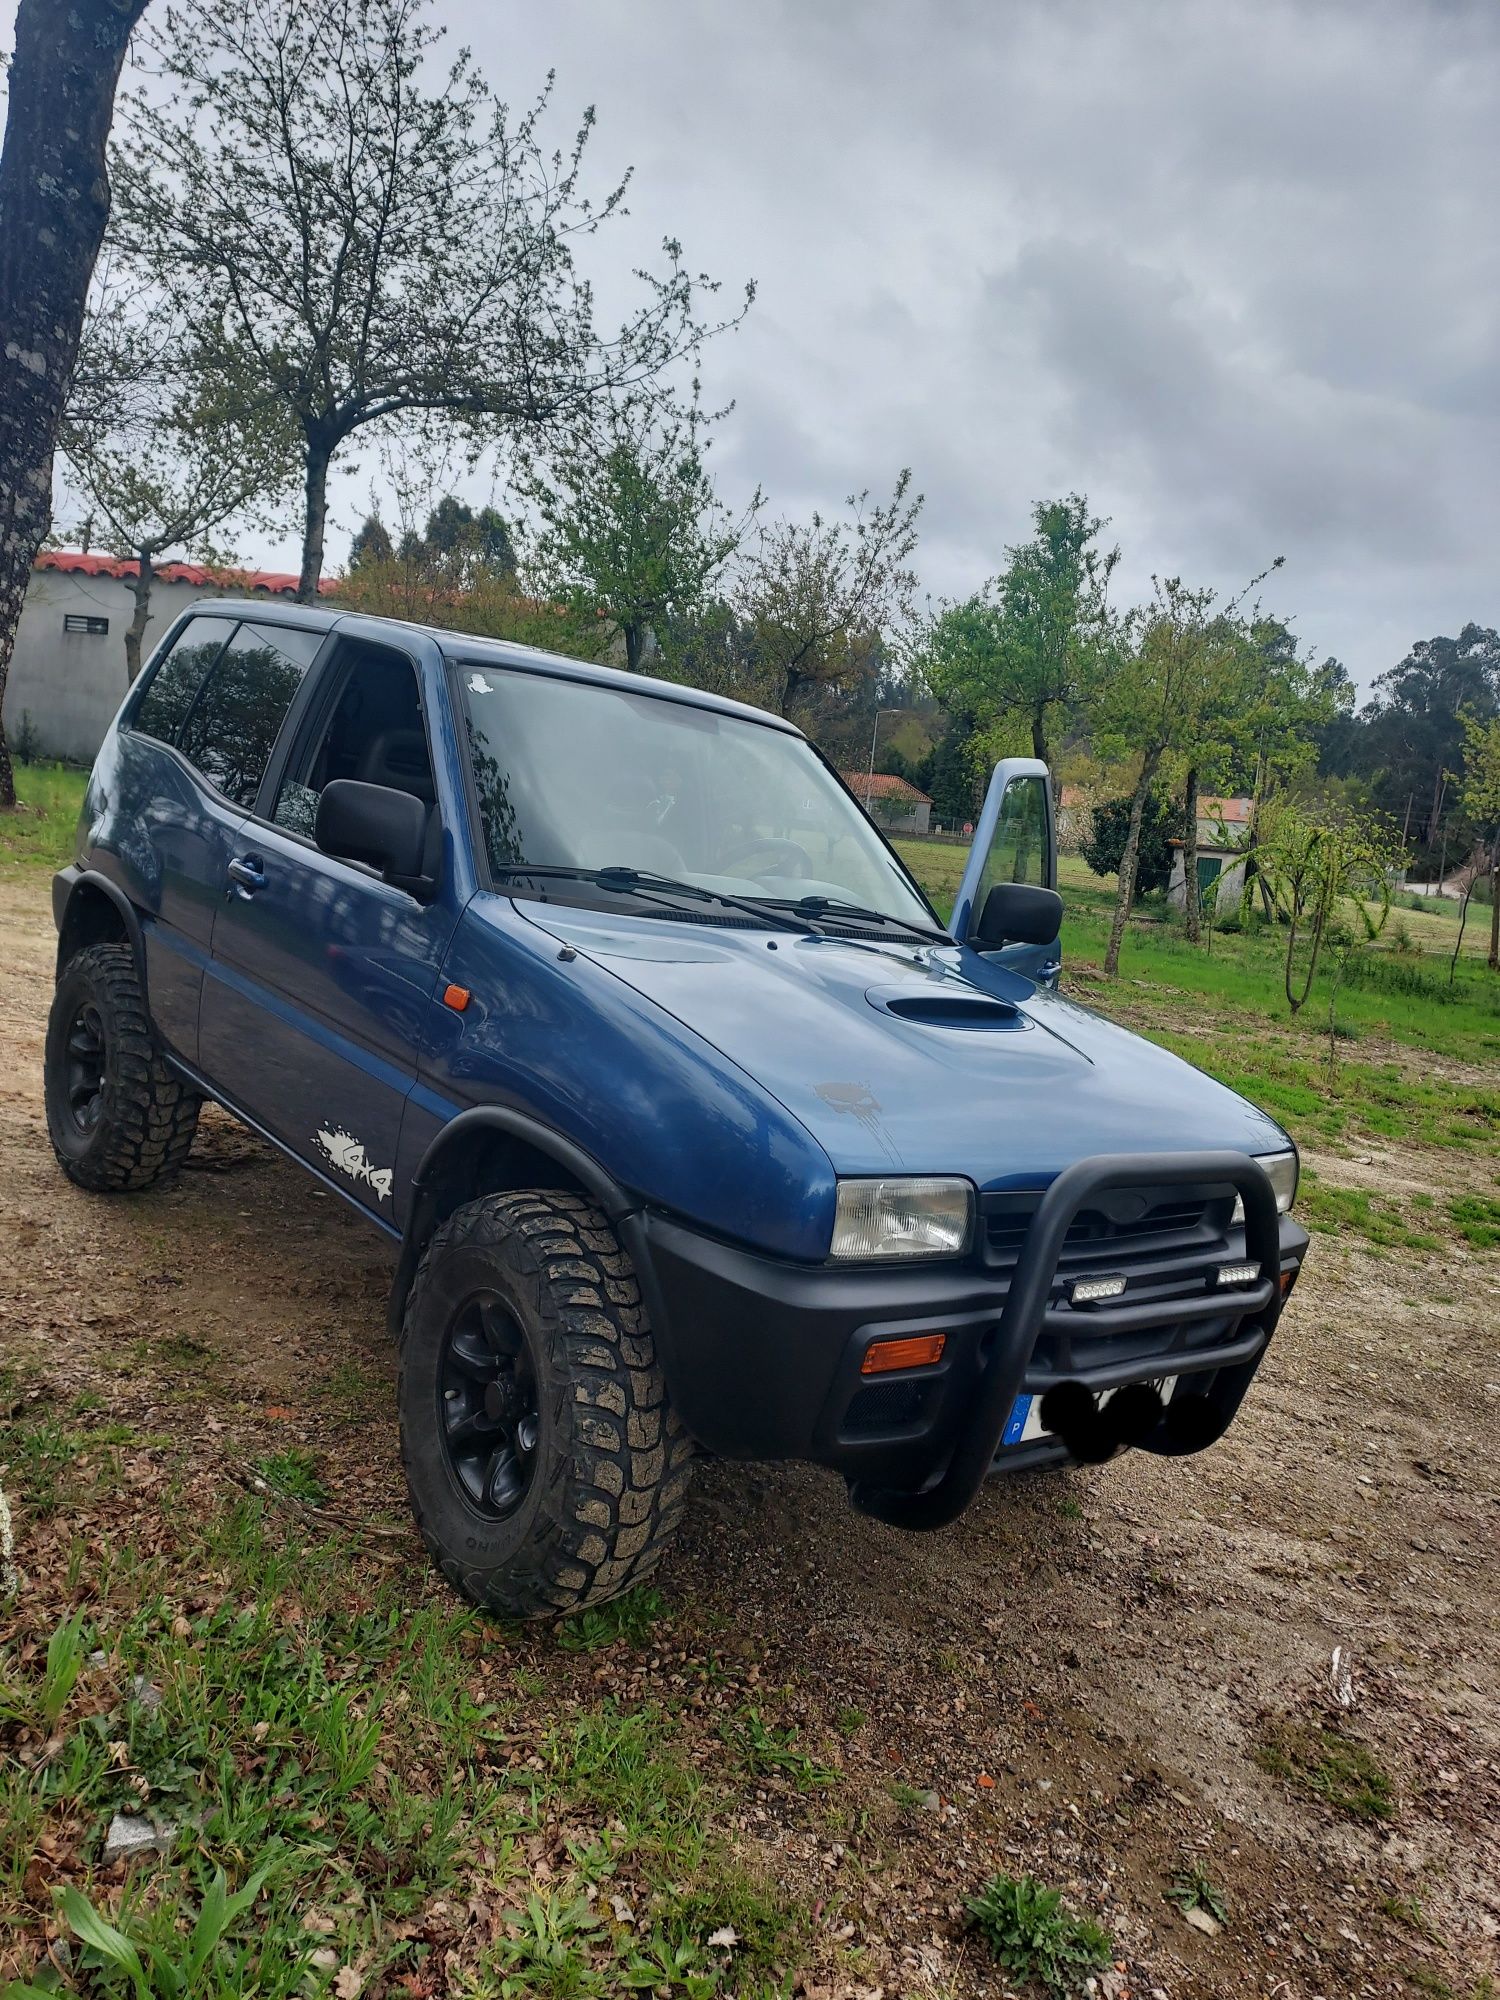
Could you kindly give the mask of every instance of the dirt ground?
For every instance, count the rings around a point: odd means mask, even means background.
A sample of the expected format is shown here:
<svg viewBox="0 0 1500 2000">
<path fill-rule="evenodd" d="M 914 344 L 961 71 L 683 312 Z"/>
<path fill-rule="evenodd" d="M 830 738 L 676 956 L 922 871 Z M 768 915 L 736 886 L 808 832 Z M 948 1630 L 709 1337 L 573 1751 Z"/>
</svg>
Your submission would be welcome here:
<svg viewBox="0 0 1500 2000">
<path fill-rule="evenodd" d="M 681 1647 L 706 1630 L 742 1638 L 756 1674 L 819 1744 L 838 1743 L 834 1718 L 856 1708 L 870 1720 L 838 1749 L 854 1829 L 840 1842 L 776 1788 L 744 1790 L 738 1827 L 802 1884 L 848 1875 L 866 1994 L 1004 1993 L 962 1917 L 962 1900 L 997 1868 L 1055 1884 L 1109 1927 L 1120 1956 L 1099 1991 L 1144 1996 L 1476 1995 L 1500 1969 L 1500 1453 L 1500 1252 L 1381 1253 L 1322 1235 L 1241 1420 L 1217 1449 L 1182 1462 L 1135 1455 L 1086 1472 L 991 1487 L 962 1524 L 932 1537 L 905 1537 L 851 1514 L 839 1481 L 811 1469 L 703 1464 L 685 1535 L 659 1576 Z M 196 1442 L 211 1474 L 271 1449 L 308 1448 L 338 1509 L 403 1517 L 393 1411 L 394 1360 L 382 1328 L 390 1249 L 351 1212 L 222 1116 L 208 1113 L 189 1167 L 176 1184 L 134 1199 L 94 1200 L 69 1187 L 50 1158 L 41 1108 L 40 1050 L 54 948 L 43 875 L 0 882 L 0 1353 L 38 1358 L 60 1397 L 92 1387 L 122 1419 Z M 1389 1776 L 1395 1805 L 1386 1820 L 1350 1817 L 1256 1759 L 1266 1744 L 1325 1726 L 1363 1746 Z M 1458 1190 L 1467 1167 L 1458 1155 L 1386 1147 L 1359 1160 L 1319 1159 L 1326 1181 Z M 1229 1919 L 1216 1937 L 1193 1927 L 1163 1891 L 1190 1858 L 1224 1891 Z M 628 1698 L 647 1689 L 653 1662 L 607 1654 L 590 1670 Z M 409 1556 L 413 1593 L 435 1588 L 413 1533 Z M 47 1544 L 28 1546 L 22 1521 L 21 1567 L 33 1571 Z"/>
</svg>

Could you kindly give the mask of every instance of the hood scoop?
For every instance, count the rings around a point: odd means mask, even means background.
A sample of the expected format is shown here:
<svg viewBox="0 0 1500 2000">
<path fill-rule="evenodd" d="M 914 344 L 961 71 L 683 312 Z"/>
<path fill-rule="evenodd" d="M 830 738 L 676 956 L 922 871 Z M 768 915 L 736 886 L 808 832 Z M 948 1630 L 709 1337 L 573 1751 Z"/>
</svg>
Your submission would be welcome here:
<svg viewBox="0 0 1500 2000">
<path fill-rule="evenodd" d="M 866 991 L 866 1001 L 878 1010 L 915 1025 L 942 1029 L 972 1031 L 1016 1031 L 1032 1026 L 1015 1004 L 970 990 L 954 990 L 938 986 L 928 989 L 903 986 L 894 988 L 873 988 Z"/>
</svg>

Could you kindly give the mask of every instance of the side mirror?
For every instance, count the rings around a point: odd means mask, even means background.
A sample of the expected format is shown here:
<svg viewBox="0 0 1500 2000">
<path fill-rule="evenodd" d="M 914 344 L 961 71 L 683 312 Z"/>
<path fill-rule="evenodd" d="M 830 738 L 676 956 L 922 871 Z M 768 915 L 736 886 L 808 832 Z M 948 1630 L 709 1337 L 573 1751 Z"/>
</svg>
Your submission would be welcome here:
<svg viewBox="0 0 1500 2000">
<path fill-rule="evenodd" d="M 353 780 L 333 780 L 320 793 L 313 836 L 319 849 L 335 857 L 366 864 L 402 888 L 413 889 L 421 881 L 429 808 L 410 792 Z"/>
<path fill-rule="evenodd" d="M 998 883 L 988 892 L 977 927 L 971 934 L 969 942 L 981 949 L 994 949 L 1009 943 L 1049 944 L 1059 936 L 1063 915 L 1063 900 L 1055 890 L 1038 886 L 1014 883 Z"/>
</svg>

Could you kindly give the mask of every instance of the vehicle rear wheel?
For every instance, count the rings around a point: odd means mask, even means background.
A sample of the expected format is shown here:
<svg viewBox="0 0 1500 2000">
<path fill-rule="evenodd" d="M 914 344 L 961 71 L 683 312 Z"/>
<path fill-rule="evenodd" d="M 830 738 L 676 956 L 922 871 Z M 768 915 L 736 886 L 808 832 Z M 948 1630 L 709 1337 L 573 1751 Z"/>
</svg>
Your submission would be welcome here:
<svg viewBox="0 0 1500 2000">
<path fill-rule="evenodd" d="M 435 1233 L 413 1282 L 403 1322 L 399 1400 L 401 1447 L 413 1509 L 426 1544 L 449 1580 L 471 1599 L 509 1617 L 557 1616 L 617 1595 L 650 1575 L 679 1522 L 688 1483 L 692 1445 L 670 1406 L 631 1263 L 606 1218 L 580 1194 L 547 1189 L 489 1195 L 459 1208 Z"/>
<path fill-rule="evenodd" d="M 130 945 L 99 944 L 79 952 L 62 968 L 54 994 L 45 1043 L 44 1087 L 49 1136 L 60 1164 L 71 1179 L 91 1192 L 142 1190 L 179 1166 L 191 1150 L 201 1099 L 170 1071 L 155 1039 Z"/>
</svg>

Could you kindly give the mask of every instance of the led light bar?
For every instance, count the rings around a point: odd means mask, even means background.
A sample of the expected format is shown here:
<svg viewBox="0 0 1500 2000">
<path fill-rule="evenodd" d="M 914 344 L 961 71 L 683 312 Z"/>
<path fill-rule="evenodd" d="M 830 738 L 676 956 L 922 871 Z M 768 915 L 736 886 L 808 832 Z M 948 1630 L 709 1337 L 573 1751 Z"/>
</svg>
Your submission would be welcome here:
<svg viewBox="0 0 1500 2000">
<path fill-rule="evenodd" d="M 1126 1289 L 1126 1279 L 1122 1274 L 1073 1279 L 1068 1292 L 1069 1303 L 1075 1306 L 1103 1302 L 1120 1297 Z"/>
<path fill-rule="evenodd" d="M 1252 1261 L 1225 1263 L 1217 1267 L 1214 1277 L 1216 1287 L 1235 1287 L 1249 1285 L 1258 1281 L 1260 1274 L 1260 1264 Z"/>
</svg>

